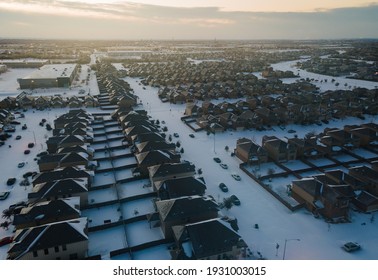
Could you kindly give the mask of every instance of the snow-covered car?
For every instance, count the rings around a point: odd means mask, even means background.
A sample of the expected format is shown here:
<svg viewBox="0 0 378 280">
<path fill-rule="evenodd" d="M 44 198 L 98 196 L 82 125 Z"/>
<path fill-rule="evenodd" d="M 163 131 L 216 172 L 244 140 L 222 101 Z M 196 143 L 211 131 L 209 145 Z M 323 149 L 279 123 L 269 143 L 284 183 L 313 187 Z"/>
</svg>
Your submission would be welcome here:
<svg viewBox="0 0 378 280">
<path fill-rule="evenodd" d="M 220 166 L 224 169 L 228 169 L 228 165 L 226 164 L 220 163 Z"/>
<path fill-rule="evenodd" d="M 228 188 L 224 183 L 220 183 L 219 186 L 220 189 L 224 192 L 228 192 Z"/>
<path fill-rule="evenodd" d="M 231 174 L 232 177 L 237 181 L 241 181 L 241 177 L 237 174 Z"/>
<path fill-rule="evenodd" d="M 358 243 L 354 242 L 348 242 L 346 243 L 341 247 L 345 250 L 345 251 L 350 252 L 356 251 L 360 249 L 361 249 L 361 247 Z"/>
</svg>

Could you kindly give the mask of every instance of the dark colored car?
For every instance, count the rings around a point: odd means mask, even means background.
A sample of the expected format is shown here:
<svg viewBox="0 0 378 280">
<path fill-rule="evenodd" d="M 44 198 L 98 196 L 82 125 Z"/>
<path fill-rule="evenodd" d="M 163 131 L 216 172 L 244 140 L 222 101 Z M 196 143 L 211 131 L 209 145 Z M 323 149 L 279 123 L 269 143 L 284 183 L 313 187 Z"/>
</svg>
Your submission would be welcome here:
<svg viewBox="0 0 378 280">
<path fill-rule="evenodd" d="M 11 243 L 13 241 L 13 237 L 9 236 L 5 237 L 0 239 L 0 247 Z"/>
<path fill-rule="evenodd" d="M 189 137 L 194 138 L 195 138 L 194 134 L 189 134 Z"/>
<path fill-rule="evenodd" d="M 30 150 L 28 149 L 24 151 L 24 154 L 30 154 Z"/>
<path fill-rule="evenodd" d="M 22 138 L 21 135 L 17 135 L 15 139 L 18 140 L 20 140 Z"/>
<path fill-rule="evenodd" d="M 224 192 L 228 192 L 228 188 L 224 183 L 220 183 L 219 186 L 220 189 Z"/>
<path fill-rule="evenodd" d="M 9 186 L 13 185 L 16 181 L 16 178 L 9 178 L 7 181 L 7 185 Z"/>
<path fill-rule="evenodd" d="M 9 196 L 10 192 L 0 192 L 0 200 L 4 200 Z"/>
<path fill-rule="evenodd" d="M 217 163 L 221 163 L 221 159 L 217 158 L 219 157 L 214 157 L 213 160 Z"/>
<path fill-rule="evenodd" d="M 30 142 L 32 143 L 28 143 L 28 148 L 33 148 L 34 147 L 34 143 Z"/>
<path fill-rule="evenodd" d="M 240 201 L 236 195 L 233 195 L 229 198 L 231 198 L 233 204 L 239 206 L 241 204 Z"/>
</svg>

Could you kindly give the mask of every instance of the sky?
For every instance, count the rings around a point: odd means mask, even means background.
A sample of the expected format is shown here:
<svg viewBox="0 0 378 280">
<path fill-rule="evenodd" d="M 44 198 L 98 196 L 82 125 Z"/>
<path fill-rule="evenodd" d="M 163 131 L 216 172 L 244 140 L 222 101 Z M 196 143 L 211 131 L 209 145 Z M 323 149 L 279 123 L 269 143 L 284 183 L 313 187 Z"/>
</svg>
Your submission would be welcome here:
<svg viewBox="0 0 378 280">
<path fill-rule="evenodd" d="M 57 0 L 53 1 L 41 0 L 0 0 L 0 38 L 76 39 L 81 39 L 162 40 L 199 39 L 203 40 L 226 39 L 326 39 L 361 38 L 378 38 L 378 1 L 360 0 L 322 0 L 314 1 L 292 0 L 266 0 L 262 1 L 248 0 L 180 0 L 131 0 L 127 1 L 117 0 Z"/>
</svg>

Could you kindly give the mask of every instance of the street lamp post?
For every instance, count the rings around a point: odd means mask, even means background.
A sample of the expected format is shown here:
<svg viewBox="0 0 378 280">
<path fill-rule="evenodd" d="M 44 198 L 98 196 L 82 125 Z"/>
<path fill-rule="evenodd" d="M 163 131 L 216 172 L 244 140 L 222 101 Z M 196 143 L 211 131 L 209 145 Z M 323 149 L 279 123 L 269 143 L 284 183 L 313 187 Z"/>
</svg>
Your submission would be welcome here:
<svg viewBox="0 0 378 280">
<path fill-rule="evenodd" d="M 286 250 L 287 242 L 290 241 L 300 241 L 300 239 L 285 239 L 284 248 L 283 255 L 283 259 L 282 257 L 283 261 L 285 258 Z"/>
</svg>

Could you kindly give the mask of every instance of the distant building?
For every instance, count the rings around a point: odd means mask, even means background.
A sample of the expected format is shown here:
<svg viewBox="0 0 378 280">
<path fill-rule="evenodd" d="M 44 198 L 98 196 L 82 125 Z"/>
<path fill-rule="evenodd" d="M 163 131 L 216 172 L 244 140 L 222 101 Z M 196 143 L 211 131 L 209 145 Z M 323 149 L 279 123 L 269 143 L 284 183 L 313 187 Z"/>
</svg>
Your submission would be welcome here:
<svg viewBox="0 0 378 280">
<path fill-rule="evenodd" d="M 0 60 L 0 64 L 4 64 L 5 65 L 9 68 L 38 68 L 43 66 L 44 65 L 49 63 L 49 60 L 45 59 L 33 59 L 29 58 L 31 59 L 8 59 Z"/>
<path fill-rule="evenodd" d="M 69 87 L 71 84 L 76 74 L 78 68 L 78 64 L 52 64 L 48 65 L 45 65 L 40 68 L 29 75 L 23 78 L 17 79 L 21 89 L 47 88 L 60 87 Z"/>
</svg>

